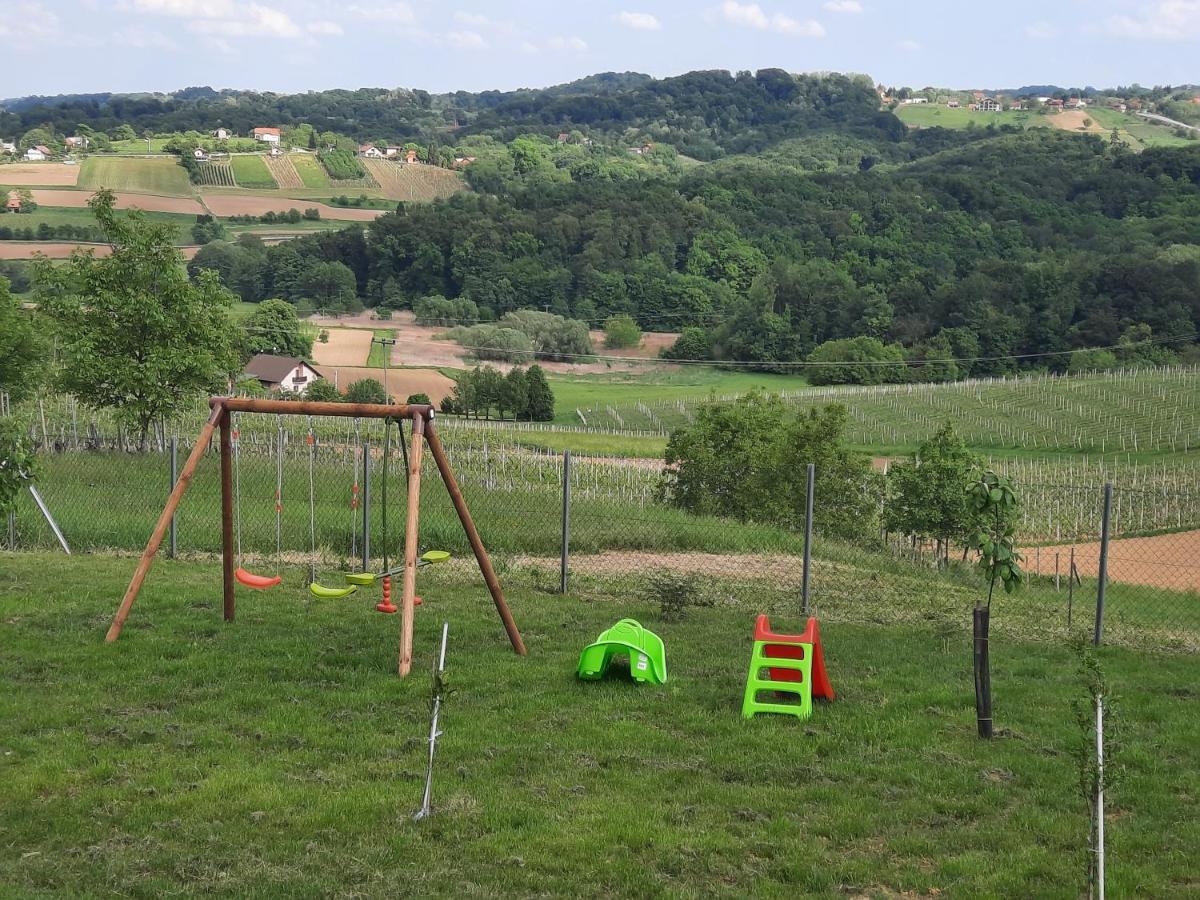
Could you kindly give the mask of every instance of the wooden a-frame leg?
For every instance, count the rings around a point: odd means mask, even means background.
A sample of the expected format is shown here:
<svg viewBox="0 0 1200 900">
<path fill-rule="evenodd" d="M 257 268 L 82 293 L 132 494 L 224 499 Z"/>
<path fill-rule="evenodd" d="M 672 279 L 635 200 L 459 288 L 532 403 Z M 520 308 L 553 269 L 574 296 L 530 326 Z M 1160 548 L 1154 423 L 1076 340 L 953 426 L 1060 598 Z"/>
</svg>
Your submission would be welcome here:
<svg viewBox="0 0 1200 900">
<path fill-rule="evenodd" d="M 409 459 L 407 507 L 404 553 L 404 563 L 401 614 L 401 631 L 398 668 L 400 677 L 406 677 L 412 669 L 413 624 L 415 600 L 415 583 L 417 567 L 417 547 L 419 535 L 419 511 L 421 480 L 421 467 L 424 439 L 424 419 L 417 415 L 413 420 L 412 448 Z"/>
</svg>

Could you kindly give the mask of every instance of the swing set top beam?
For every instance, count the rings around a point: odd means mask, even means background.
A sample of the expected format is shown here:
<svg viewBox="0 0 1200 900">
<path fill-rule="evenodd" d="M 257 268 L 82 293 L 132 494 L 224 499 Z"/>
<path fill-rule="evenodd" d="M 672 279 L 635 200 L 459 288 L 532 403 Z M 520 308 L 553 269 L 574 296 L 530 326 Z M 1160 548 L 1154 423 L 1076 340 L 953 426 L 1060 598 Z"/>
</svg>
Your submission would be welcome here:
<svg viewBox="0 0 1200 900">
<path fill-rule="evenodd" d="M 332 416 L 358 418 L 393 419 L 416 419 L 429 420 L 433 414 L 433 406 L 424 404 L 381 404 L 278 400 L 253 398 L 216 396 L 209 399 L 210 408 L 215 409 L 219 407 L 230 412 L 238 412 L 289 415 Z"/>
</svg>

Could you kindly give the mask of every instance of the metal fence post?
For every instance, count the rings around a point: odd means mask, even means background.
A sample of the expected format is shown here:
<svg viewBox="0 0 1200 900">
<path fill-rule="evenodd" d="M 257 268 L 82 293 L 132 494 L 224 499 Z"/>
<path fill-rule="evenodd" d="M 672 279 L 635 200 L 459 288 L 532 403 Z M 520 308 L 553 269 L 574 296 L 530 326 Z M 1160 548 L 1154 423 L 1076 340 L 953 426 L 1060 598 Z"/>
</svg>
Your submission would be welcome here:
<svg viewBox="0 0 1200 900">
<path fill-rule="evenodd" d="M 362 571 L 366 572 L 370 571 L 370 517 L 369 513 L 370 507 L 370 450 L 369 439 L 363 445 L 362 492 L 361 490 L 363 535 L 362 548 Z"/>
<path fill-rule="evenodd" d="M 173 490 L 178 480 L 177 471 L 177 458 L 178 440 L 177 436 L 172 436 L 170 440 L 170 478 L 168 496 Z M 168 556 L 171 560 L 176 558 L 177 550 L 177 541 L 176 518 L 172 513 L 169 528 Z"/>
<path fill-rule="evenodd" d="M 809 611 L 809 598 L 812 532 L 813 528 L 814 498 L 815 476 L 815 464 L 810 463 L 807 467 L 807 497 L 806 502 L 804 547 L 802 581 L 802 613 L 807 615 Z"/>
<path fill-rule="evenodd" d="M 1095 620 L 1094 645 L 1099 646 L 1102 639 L 1107 573 L 1112 496 L 1112 485 L 1110 481 L 1104 486 L 1101 540 Z"/>
<path fill-rule="evenodd" d="M 15 552 L 16 548 L 16 529 L 15 512 L 11 511 L 7 515 L 8 529 L 8 537 L 9 549 Z"/>
<path fill-rule="evenodd" d="M 562 525 L 560 575 L 560 592 L 564 594 L 568 592 L 569 572 L 570 511 L 571 475 L 571 453 L 568 448 L 563 455 L 562 486 Z"/>
</svg>

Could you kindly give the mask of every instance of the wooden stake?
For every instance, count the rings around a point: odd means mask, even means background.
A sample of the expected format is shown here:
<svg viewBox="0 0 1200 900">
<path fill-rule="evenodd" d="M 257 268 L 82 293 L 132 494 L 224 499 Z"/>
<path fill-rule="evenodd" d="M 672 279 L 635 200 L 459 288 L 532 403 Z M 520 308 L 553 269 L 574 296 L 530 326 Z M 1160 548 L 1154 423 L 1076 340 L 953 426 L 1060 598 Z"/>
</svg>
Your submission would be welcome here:
<svg viewBox="0 0 1200 900">
<path fill-rule="evenodd" d="M 169 526 L 172 517 L 190 483 L 196 469 L 224 412 L 219 404 L 214 407 L 209 419 L 203 427 L 151 535 L 129 585 L 106 635 L 106 641 L 110 643 L 118 638 Z"/>
<path fill-rule="evenodd" d="M 425 438 L 460 519 L 494 603 L 503 623 L 515 653 L 524 656 L 527 652 L 519 631 L 504 598 L 500 585 L 478 532 L 471 517 L 470 512 L 439 439 L 432 415 L 426 424 Z"/>
<path fill-rule="evenodd" d="M 398 669 L 400 677 L 408 676 L 412 666 L 412 644 L 419 515 L 421 469 L 424 429 L 424 419 L 416 416 L 413 420 L 412 447 L 409 456 L 407 508 L 405 536 L 405 549 L 401 612 L 401 632 Z"/>
<path fill-rule="evenodd" d="M 225 621 L 234 621 L 236 600 L 234 581 L 235 554 L 234 545 L 234 497 L 232 465 L 232 438 L 231 415 L 226 409 L 220 419 L 221 514 L 222 518 L 223 607 L 223 617 Z"/>
</svg>

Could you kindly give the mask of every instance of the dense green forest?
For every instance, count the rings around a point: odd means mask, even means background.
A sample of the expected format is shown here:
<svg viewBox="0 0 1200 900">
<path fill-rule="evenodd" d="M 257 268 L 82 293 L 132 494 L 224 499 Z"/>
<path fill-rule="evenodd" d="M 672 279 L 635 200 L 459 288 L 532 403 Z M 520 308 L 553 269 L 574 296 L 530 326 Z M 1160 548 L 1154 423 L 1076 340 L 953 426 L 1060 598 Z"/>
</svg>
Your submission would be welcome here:
<svg viewBox="0 0 1200 900">
<path fill-rule="evenodd" d="M 757 73 L 700 72 L 659 80 L 637 75 L 607 75 L 541 91 L 442 95 L 370 91 L 228 97 L 205 90 L 174 99 L 96 99 L 53 107 L 33 104 L 9 113 L 26 125 L 49 117 L 161 129 L 296 122 L 364 137 L 383 132 L 467 148 L 475 161 L 464 171 L 472 191 L 430 205 L 404 204 L 373 223 L 266 247 L 252 238 L 205 246 L 189 267 L 214 270 L 245 301 L 277 297 L 328 308 L 408 308 L 431 296 L 471 301 L 481 321 L 494 321 L 517 309 L 534 308 L 599 324 L 612 315 L 629 314 L 643 329 L 682 331 L 675 358 L 744 361 L 766 369 L 807 358 L 827 364 L 814 381 L 940 380 L 1037 368 L 1098 367 L 1193 359 L 1200 318 L 1200 146 L 1150 149 L 1139 155 L 1106 138 L 1040 129 L 908 129 L 880 106 L 871 80 L 860 76 L 796 76 L 765 69 Z"/>
</svg>

